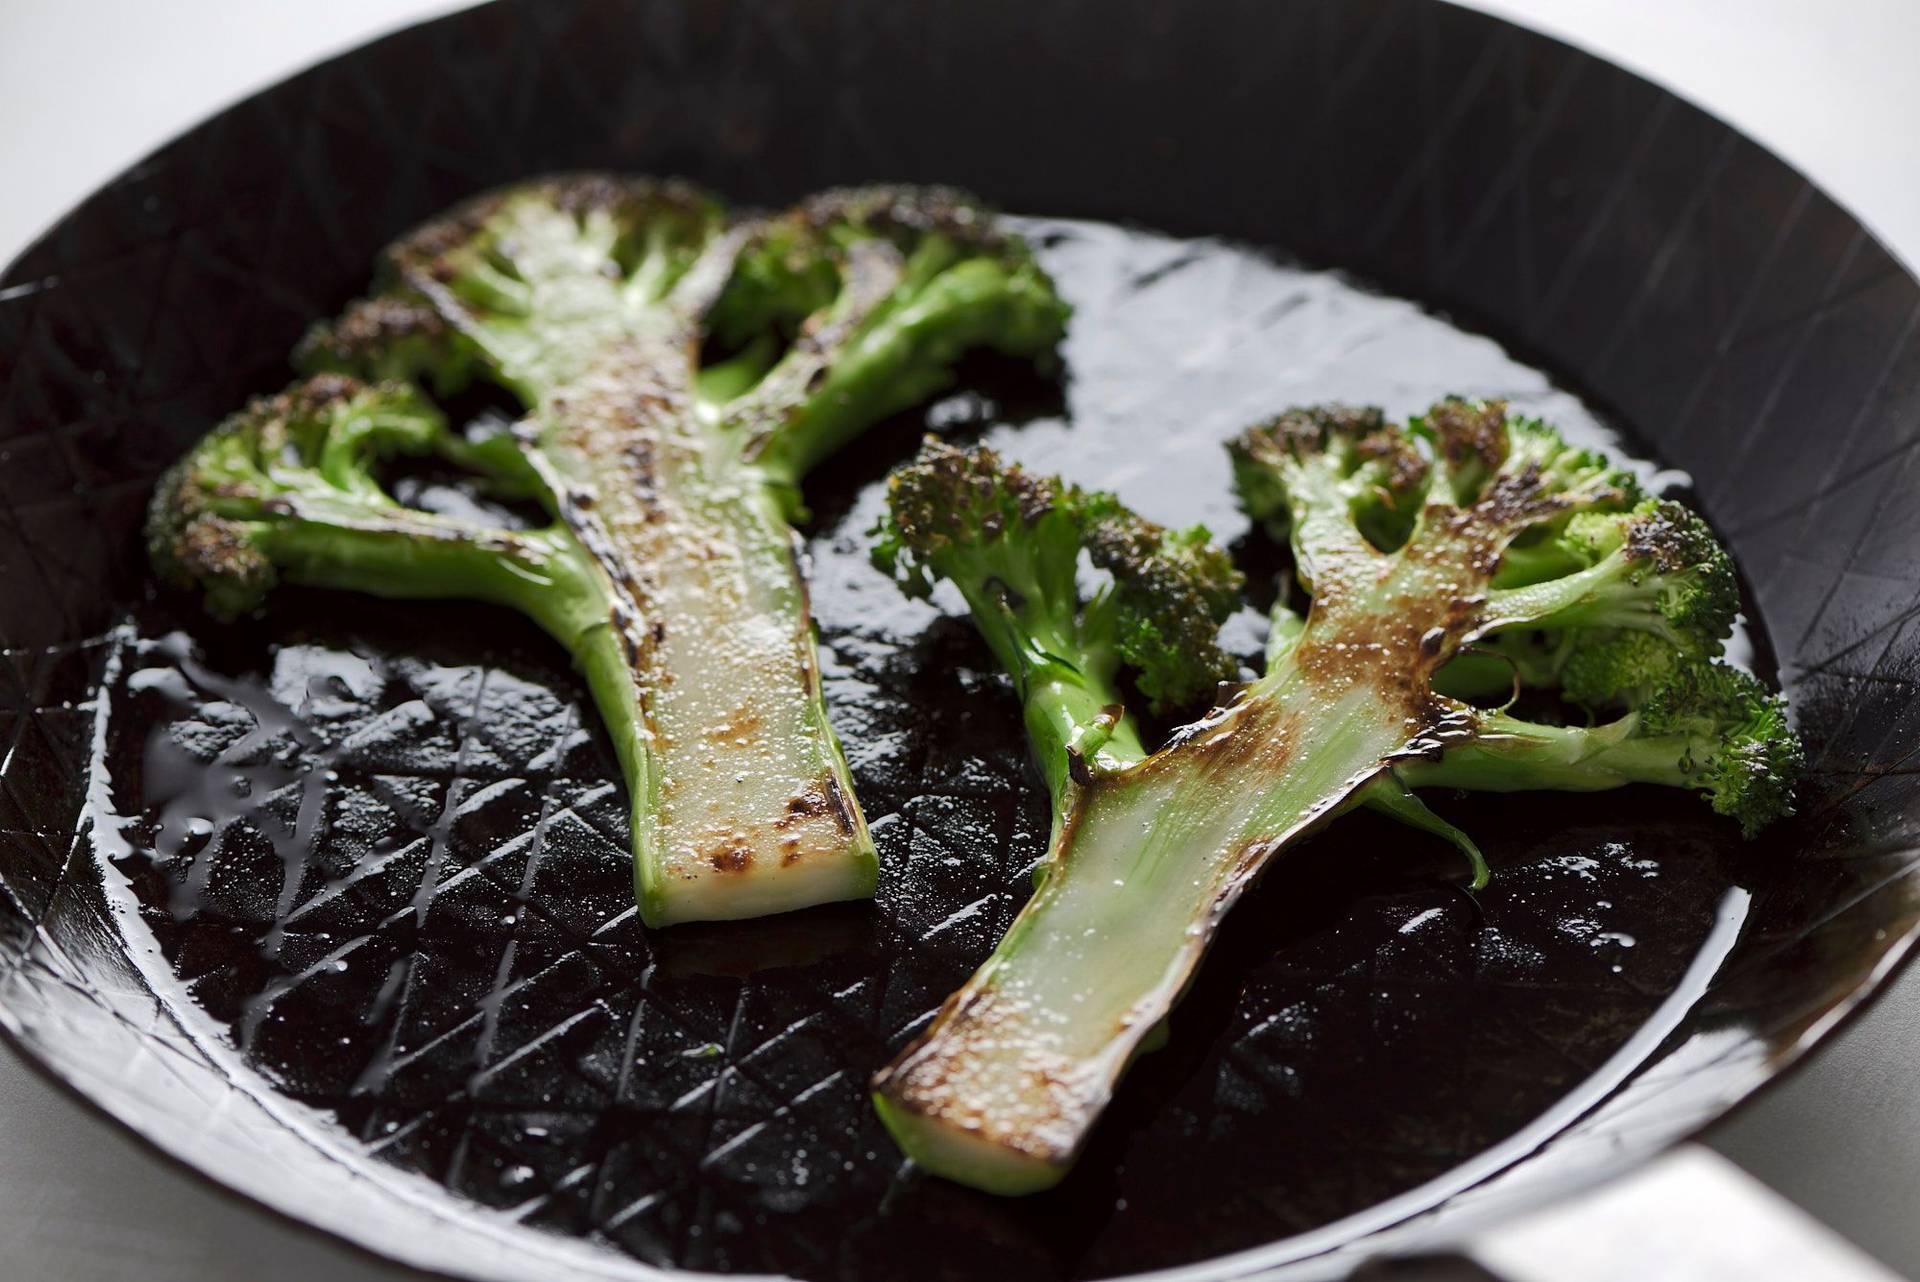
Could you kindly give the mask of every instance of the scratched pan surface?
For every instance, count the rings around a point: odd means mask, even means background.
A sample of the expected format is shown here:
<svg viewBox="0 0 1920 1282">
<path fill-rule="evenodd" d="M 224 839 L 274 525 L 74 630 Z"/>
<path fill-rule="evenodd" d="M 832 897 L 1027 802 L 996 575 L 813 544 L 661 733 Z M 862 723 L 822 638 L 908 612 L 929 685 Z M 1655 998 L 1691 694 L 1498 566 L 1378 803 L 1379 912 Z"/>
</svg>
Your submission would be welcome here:
<svg viewBox="0 0 1920 1282">
<path fill-rule="evenodd" d="M 326 64 L 203 125 L 89 200 L 0 278 L 0 1019 L 16 1041 L 80 1093 L 219 1182 L 375 1250 L 462 1278 L 639 1278 L 661 1268 L 838 1279 L 1310 1275 L 1508 1213 L 1615 1170 L 1708 1121 L 1782 1068 L 1900 956 L 1915 925 L 1914 484 L 1920 288 L 1850 217 L 1765 152 L 1655 87 L 1550 41 L 1438 4 L 1376 0 L 1247 4 L 527 3 L 452 16 Z M 904 602 L 863 561 L 878 479 L 928 425 L 1107 486 L 1163 520 L 1208 519 L 1264 575 L 1278 560 L 1231 511 L 1217 439 L 1276 403 L 1340 395 L 1407 410 L 1448 389 L 1503 394 L 1596 439 L 1620 432 L 1663 487 L 1689 483 L 1750 576 L 1753 663 L 1780 667 L 1815 760 L 1801 820 L 1748 847 L 1671 795 L 1442 801 L 1501 869 L 1477 905 L 1449 886 L 1443 852 L 1359 817 L 1298 852 L 1239 911 L 1163 1051 L 1141 1062 L 1077 1174 L 1055 1194 L 1010 1204 L 903 1170 L 864 1105 L 862 1084 L 984 954 L 1017 907 L 1046 825 L 1010 700 L 967 627 L 941 609 Z M 1021 212 L 1079 312 L 1059 383 L 981 361 L 951 399 L 875 434 L 815 477 L 810 547 L 831 703 L 888 868 L 877 905 L 650 935 L 634 922 L 615 773 L 573 676 L 531 630 L 496 614 L 290 594 L 255 624 L 223 631 L 146 586 L 136 527 L 154 471 L 246 394 L 277 385 L 299 329 L 355 292 L 385 238 L 479 186 L 579 165 L 687 173 L 742 201 L 777 202 L 829 183 L 884 177 L 959 182 Z"/>
</svg>

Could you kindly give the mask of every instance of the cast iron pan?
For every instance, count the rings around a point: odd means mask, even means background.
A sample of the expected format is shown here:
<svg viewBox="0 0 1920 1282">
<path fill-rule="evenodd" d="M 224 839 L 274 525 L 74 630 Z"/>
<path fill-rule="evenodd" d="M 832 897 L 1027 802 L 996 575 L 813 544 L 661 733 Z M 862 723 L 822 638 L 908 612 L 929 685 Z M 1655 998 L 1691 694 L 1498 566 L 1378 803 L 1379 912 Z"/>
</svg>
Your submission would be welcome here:
<svg viewBox="0 0 1920 1282">
<path fill-rule="evenodd" d="M 461 1278 L 634 1278 L 667 1268 L 840 1280 L 1096 1278 L 1164 1268 L 1213 1279 L 1317 1274 L 1506 1214 L 1631 1163 L 1711 1119 L 1787 1064 L 1888 970 L 1915 930 L 1915 566 L 1916 283 L 1853 219 L 1766 152 L 1661 90 L 1543 37 L 1424 0 L 1076 4 L 511 0 L 399 34 L 263 93 L 178 140 L 77 209 L 0 280 L 0 1007 L 15 1040 L 83 1095 L 215 1180 L 377 1251 Z M 1800 819 L 1752 846 L 1671 794 L 1442 800 L 1500 869 L 1477 903 L 1451 885 L 1443 851 L 1356 817 L 1296 854 L 1239 911 L 1163 1051 L 1141 1062 L 1077 1174 L 1052 1195 L 1007 1203 L 924 1178 L 900 1162 L 864 1104 L 864 1082 L 980 959 L 1018 906 L 1047 826 L 1010 697 L 964 621 L 900 598 L 863 560 L 878 479 L 929 424 L 1110 487 L 1163 521 L 1210 520 L 1263 576 L 1279 563 L 1228 504 L 1219 438 L 1280 403 L 1343 396 L 1406 411 L 1450 389 L 1498 395 L 1659 461 L 1730 539 L 1750 581 L 1749 661 L 1780 668 L 1814 761 Z M 278 386 L 297 333 L 358 290 L 385 239 L 478 187 L 568 166 L 683 173 L 748 204 L 873 177 L 960 183 L 1017 212 L 1080 309 L 1061 381 L 979 361 L 941 405 L 881 429 L 815 478 L 811 552 L 830 698 L 888 869 L 877 905 L 649 935 L 634 920 L 615 772 L 572 675 L 532 630 L 495 614 L 289 593 L 255 624 L 223 631 L 147 584 L 136 528 L 155 471 L 247 394 Z"/>
</svg>

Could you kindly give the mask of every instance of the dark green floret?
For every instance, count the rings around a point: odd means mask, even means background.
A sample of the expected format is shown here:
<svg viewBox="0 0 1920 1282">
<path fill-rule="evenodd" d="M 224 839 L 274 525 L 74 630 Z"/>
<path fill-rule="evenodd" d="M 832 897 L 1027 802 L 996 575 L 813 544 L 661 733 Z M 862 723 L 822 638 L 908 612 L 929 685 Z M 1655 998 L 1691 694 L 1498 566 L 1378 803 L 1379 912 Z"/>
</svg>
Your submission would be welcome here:
<svg viewBox="0 0 1920 1282">
<path fill-rule="evenodd" d="M 1737 819 L 1748 837 L 1792 811 L 1792 788 L 1804 769 L 1804 748 L 1789 724 L 1785 699 L 1746 673 L 1721 663 L 1693 662 L 1682 667 L 1639 708 L 1647 736 L 1685 738 L 1690 750 L 1682 765 L 1692 777 L 1691 784 L 1705 793 L 1716 812 Z"/>
<path fill-rule="evenodd" d="M 1217 645 L 1218 626 L 1240 601 L 1241 576 L 1202 526 L 1172 531 L 1139 517 L 1112 496 L 1029 474 L 986 448 L 959 450 L 929 437 L 918 457 L 889 477 L 889 509 L 877 528 L 874 558 L 912 594 L 925 596 L 936 579 L 949 580 L 960 591 L 996 657 L 1016 683 L 1045 773 L 1057 796 L 1065 786 L 1070 754 L 1103 766 L 1120 766 L 1146 755 L 1131 719 L 1122 715 L 1121 675 L 1128 671 L 1147 705 L 1158 713 L 1199 704 L 1237 674 L 1237 664 Z M 1081 591 L 1083 558 L 1103 579 L 1090 593 Z"/>
<path fill-rule="evenodd" d="M 490 563 L 501 556 L 530 562 L 547 555 L 537 536 L 480 526 L 404 507 L 386 493 L 376 477 L 381 464 L 397 457 L 435 455 L 513 488 L 521 477 L 518 459 L 467 441 L 450 431 L 440 411 L 410 385 L 393 382 L 369 385 L 343 375 L 319 375 L 255 402 L 223 423 L 164 475 L 148 512 L 147 539 L 156 570 L 170 584 L 200 590 L 211 613 L 228 620 L 256 609 L 279 580 L 328 584 L 351 578 L 360 589 L 396 596 L 480 596 Z"/>
</svg>

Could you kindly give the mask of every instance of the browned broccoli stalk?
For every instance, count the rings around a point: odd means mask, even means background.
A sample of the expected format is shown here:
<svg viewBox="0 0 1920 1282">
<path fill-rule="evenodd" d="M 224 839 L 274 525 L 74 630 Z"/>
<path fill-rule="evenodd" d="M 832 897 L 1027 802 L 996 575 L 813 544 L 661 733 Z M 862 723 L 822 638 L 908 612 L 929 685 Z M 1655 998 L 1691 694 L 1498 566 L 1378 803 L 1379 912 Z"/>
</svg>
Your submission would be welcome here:
<svg viewBox="0 0 1920 1282">
<path fill-rule="evenodd" d="M 1147 1046 L 1201 963 L 1224 914 L 1302 835 L 1361 804 L 1456 842 L 1485 876 L 1473 845 L 1413 795 L 1420 788 L 1593 790 L 1640 782 L 1692 789 L 1750 833 L 1787 812 L 1802 753 L 1778 695 L 1717 659 L 1738 603 L 1730 561 L 1701 521 L 1678 505 L 1642 499 L 1630 478 L 1533 420 L 1507 417 L 1503 405 L 1447 401 L 1408 428 L 1389 425 L 1377 411 L 1296 410 L 1248 432 L 1232 447 L 1244 506 L 1291 546 L 1309 612 L 1277 611 L 1265 674 L 1229 705 L 1177 731 L 1168 746 L 1143 757 L 1114 710 L 1064 704 L 1066 726 L 1029 716 L 1034 748 L 1046 762 L 1078 733 L 1130 744 L 1121 761 L 1090 760 L 1065 786 L 1041 885 L 986 963 L 875 1082 L 875 1104 L 904 1151 L 934 1172 L 997 1193 L 1025 1193 L 1053 1185 L 1069 1169 L 1131 1060 Z M 969 587 L 1004 580 L 1005 547 L 1037 542 L 1029 496 L 1072 493 L 1057 483 L 942 464 L 937 456 L 897 473 L 886 551 L 903 542 L 918 565 L 955 579 L 989 641 L 1009 625 L 1005 595 Z M 1579 672 L 1574 717 L 1537 723 L 1444 694 L 1439 678 L 1477 645 L 1528 638 L 1553 658 L 1530 674 L 1556 687 Z M 993 644 L 1018 681 L 1030 662 L 1018 645 Z M 1191 580 L 1175 575 L 1174 604 Z"/>
<path fill-rule="evenodd" d="M 574 654 L 610 733 L 629 787 L 639 903 L 649 924 L 757 915 L 872 894 L 877 859 L 824 707 L 812 625 L 790 521 L 805 471 L 868 426 L 947 387 L 957 358 L 973 347 L 1044 358 L 1062 333 L 1066 310 L 1023 246 L 970 201 L 947 190 L 883 189 L 825 193 L 776 218 L 731 220 L 712 198 L 684 184 L 583 175 L 537 180 L 480 197 L 399 241 L 384 254 L 374 293 L 308 335 L 295 360 L 314 377 L 222 424 L 170 473 L 156 494 L 150 525 L 153 559 L 169 579 L 201 588 L 211 609 L 229 616 L 254 608 L 277 579 L 405 597 L 467 597 L 509 605 L 531 616 Z M 378 464 L 395 453 L 432 453 L 545 506 L 551 524 L 531 532 L 497 530 L 403 508 L 380 486 Z M 477 379 L 509 389 L 527 411 L 511 431 L 472 441 L 450 430 L 418 386 L 449 394 Z"/>
</svg>

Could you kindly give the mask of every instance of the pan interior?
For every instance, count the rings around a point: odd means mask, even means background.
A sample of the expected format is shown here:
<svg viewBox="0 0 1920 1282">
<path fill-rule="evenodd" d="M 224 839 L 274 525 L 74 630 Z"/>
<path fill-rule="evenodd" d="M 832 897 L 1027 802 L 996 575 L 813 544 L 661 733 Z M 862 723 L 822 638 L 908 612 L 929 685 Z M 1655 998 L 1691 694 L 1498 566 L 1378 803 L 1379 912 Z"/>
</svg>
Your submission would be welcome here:
<svg viewBox="0 0 1920 1282">
<path fill-rule="evenodd" d="M 980 360 L 953 395 L 860 441 L 810 481 L 812 579 L 828 697 L 885 862 L 879 901 L 752 923 L 644 931 L 634 913 L 618 771 L 565 660 L 528 627 L 489 611 L 288 592 L 257 622 L 221 630 L 172 595 L 145 602 L 117 632 L 103 748 L 110 786 L 94 795 L 97 841 L 121 926 L 165 1000 L 320 1122 L 325 1144 L 378 1181 L 414 1174 L 512 1224 L 589 1240 L 605 1252 L 650 1264 L 850 1282 L 917 1277 L 1094 1278 L 1191 1263 L 1286 1238 L 1315 1250 L 1415 1212 L 1517 1160 L 1631 1075 L 1678 1023 L 1735 941 L 1764 846 L 1748 846 L 1693 799 L 1658 791 L 1438 800 L 1487 850 L 1498 876 L 1476 900 L 1456 887 L 1445 848 L 1364 815 L 1347 818 L 1282 863 L 1240 909 L 1174 1022 L 1171 1046 L 1139 1063 L 1077 1173 L 1055 1193 L 1011 1203 L 920 1177 L 904 1166 L 865 1103 L 865 1082 L 985 956 L 1022 901 L 1047 831 L 1044 794 L 1025 758 L 1017 707 L 951 595 L 909 603 L 865 559 L 883 474 L 927 431 L 988 442 L 1030 466 L 1108 489 L 1167 524 L 1204 520 L 1268 583 L 1284 562 L 1233 510 L 1221 440 L 1290 403 L 1342 399 L 1409 413 L 1450 392 L 1503 397 L 1582 439 L 1623 449 L 1596 413 L 1496 345 L 1413 305 L 1217 241 L 1181 240 L 1093 223 L 1031 220 L 1025 228 L 1076 310 L 1060 382 Z M 1261 628 L 1251 608 L 1228 624 L 1229 641 L 1251 659 Z M 1687 479 L 1640 463 L 1651 486 L 1672 492 Z"/>
</svg>

